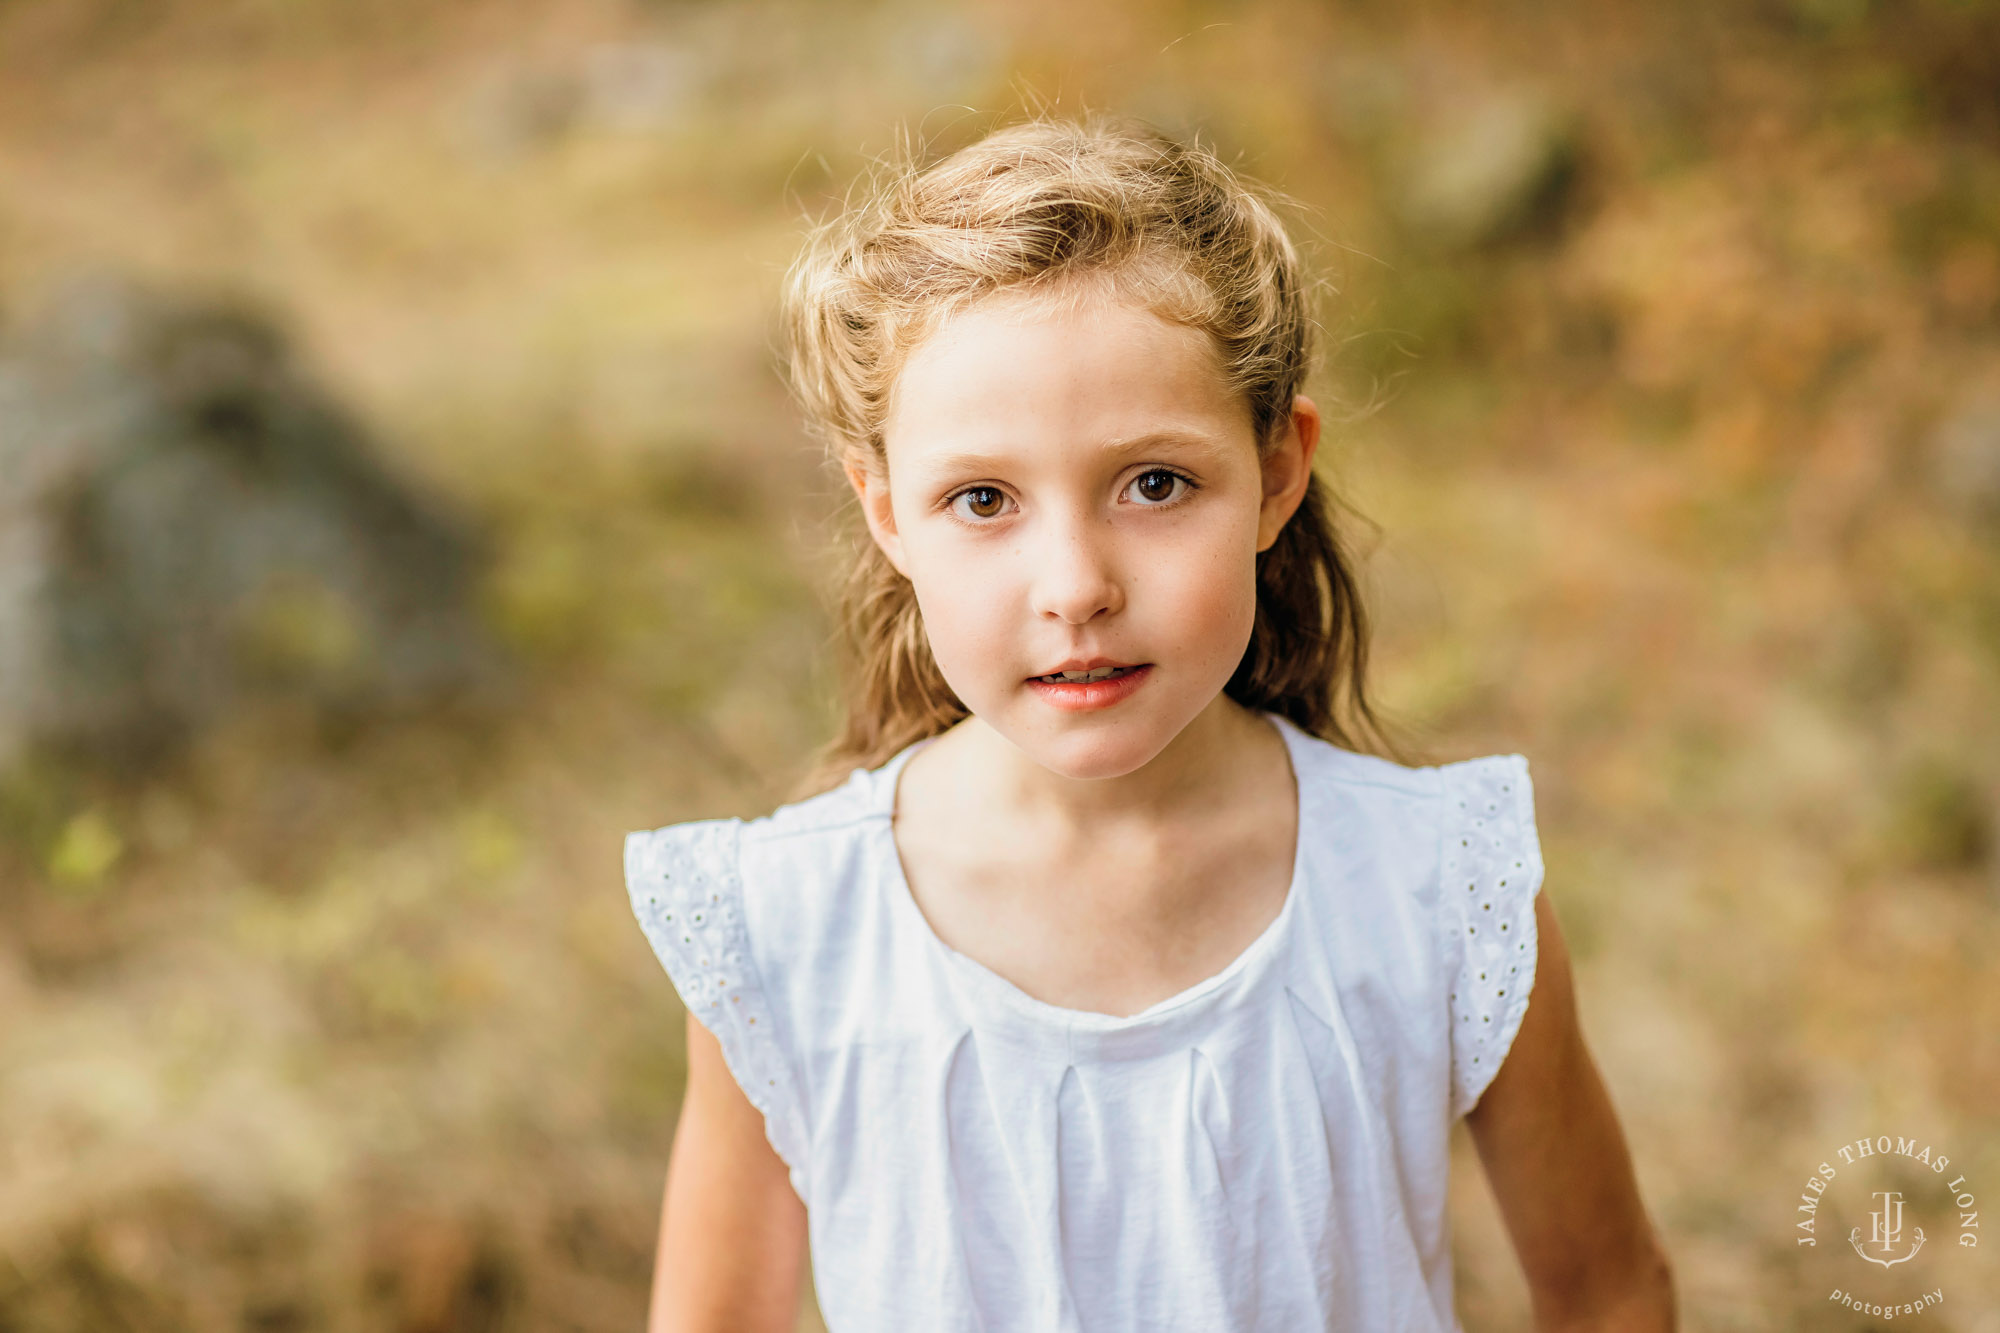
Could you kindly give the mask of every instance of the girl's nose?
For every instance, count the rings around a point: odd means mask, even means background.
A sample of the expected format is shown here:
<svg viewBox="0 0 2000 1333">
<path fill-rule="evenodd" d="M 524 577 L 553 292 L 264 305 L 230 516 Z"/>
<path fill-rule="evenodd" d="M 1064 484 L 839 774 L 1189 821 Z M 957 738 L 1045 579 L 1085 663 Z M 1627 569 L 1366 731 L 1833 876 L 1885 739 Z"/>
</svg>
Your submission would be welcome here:
<svg viewBox="0 0 2000 1333">
<path fill-rule="evenodd" d="M 1054 617 L 1079 626 L 1102 614 L 1114 614 L 1122 608 L 1125 595 L 1111 547 L 1112 525 L 1107 520 L 1089 514 L 1050 519 L 1035 537 L 1040 549 L 1031 596 L 1032 609 L 1038 617 Z"/>
</svg>

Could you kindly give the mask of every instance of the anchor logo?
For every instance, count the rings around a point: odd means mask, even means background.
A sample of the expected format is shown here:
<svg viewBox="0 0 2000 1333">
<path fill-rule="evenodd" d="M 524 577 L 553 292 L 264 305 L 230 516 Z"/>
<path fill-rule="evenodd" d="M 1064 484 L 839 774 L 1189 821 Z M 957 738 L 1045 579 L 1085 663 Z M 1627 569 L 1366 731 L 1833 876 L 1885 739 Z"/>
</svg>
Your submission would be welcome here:
<svg viewBox="0 0 2000 1333">
<path fill-rule="evenodd" d="M 1903 1196 L 1896 1191 L 1878 1191 L 1872 1196 L 1882 1201 L 1882 1207 L 1870 1213 L 1872 1227 L 1868 1245 L 1878 1247 L 1884 1256 L 1890 1253 L 1902 1239 Z M 1855 1227 L 1850 1235 L 1850 1242 L 1858 1255 L 1868 1262 L 1889 1268 L 1909 1260 L 1922 1248 L 1925 1238 L 1921 1227 L 1912 1228 L 1915 1241 L 1907 1252 L 1895 1258 L 1881 1257 L 1868 1253 L 1860 1239 L 1860 1227 Z"/>
</svg>

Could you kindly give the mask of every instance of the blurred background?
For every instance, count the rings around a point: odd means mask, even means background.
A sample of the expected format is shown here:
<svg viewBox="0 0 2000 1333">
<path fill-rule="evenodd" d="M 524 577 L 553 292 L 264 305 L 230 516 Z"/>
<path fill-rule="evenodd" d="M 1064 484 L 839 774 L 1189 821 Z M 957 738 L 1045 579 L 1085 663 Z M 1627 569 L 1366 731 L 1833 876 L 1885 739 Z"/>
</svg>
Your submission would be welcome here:
<svg viewBox="0 0 2000 1333">
<path fill-rule="evenodd" d="M 629 0 L 4 0 L 0 36 L 0 1330 L 606 1330 L 639 1328 L 683 1067 L 678 1005 L 628 911 L 618 855 L 626 830 L 772 808 L 834 725 L 821 559 L 843 494 L 802 434 L 775 372 L 777 281 L 802 232 L 904 128 L 947 150 L 1032 103 L 1124 110 L 1208 139 L 1295 199 L 1298 233 L 1331 283 L 1317 396 L 1339 408 L 1322 466 L 1359 511 L 1379 634 L 1377 687 L 1405 739 L 1429 762 L 1518 749 L 1531 759 L 1550 893 L 1576 954 L 1583 1017 L 1677 1268 L 1689 1329 L 1872 1328 L 1826 1300 L 1833 1256 L 1793 1244 L 1799 1185 L 1839 1144 L 1885 1132 L 1933 1143 L 2000 1205 L 2000 5 L 1964 0 L 1527 4 L 734 4 Z M 1454 1188 L 1461 1312 L 1470 1330 L 1527 1330 L 1526 1292 L 1461 1128 Z M 1940 1255 L 1933 1329 L 2000 1330 L 1992 1248 Z"/>
</svg>

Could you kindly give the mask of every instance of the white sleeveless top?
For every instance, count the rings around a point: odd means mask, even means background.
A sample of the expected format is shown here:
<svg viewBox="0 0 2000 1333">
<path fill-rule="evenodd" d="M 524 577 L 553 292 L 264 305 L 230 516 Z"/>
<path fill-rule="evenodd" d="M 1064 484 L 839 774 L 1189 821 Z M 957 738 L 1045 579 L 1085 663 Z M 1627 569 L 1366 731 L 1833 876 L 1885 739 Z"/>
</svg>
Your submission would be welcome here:
<svg viewBox="0 0 2000 1333">
<path fill-rule="evenodd" d="M 706 819 L 627 835 L 623 858 L 633 910 L 684 1002 L 715 1037 L 808 1208 L 811 1260 L 820 1303 L 831 1333 L 1172 1330 L 1456 1330 L 1446 1204 L 1449 1126 L 1475 1103 L 1507 1052 L 1527 1006 L 1537 956 L 1533 901 L 1543 875 L 1526 760 L 1516 753 L 1415 768 L 1345 751 L 1268 712 L 1285 739 L 1302 801 L 1293 882 L 1278 917 L 1221 972 L 1137 1014 L 1119 1017 L 1044 1004 L 938 939 L 910 896 L 891 833 L 895 779 L 923 740 L 835 789 L 755 819 Z"/>
</svg>

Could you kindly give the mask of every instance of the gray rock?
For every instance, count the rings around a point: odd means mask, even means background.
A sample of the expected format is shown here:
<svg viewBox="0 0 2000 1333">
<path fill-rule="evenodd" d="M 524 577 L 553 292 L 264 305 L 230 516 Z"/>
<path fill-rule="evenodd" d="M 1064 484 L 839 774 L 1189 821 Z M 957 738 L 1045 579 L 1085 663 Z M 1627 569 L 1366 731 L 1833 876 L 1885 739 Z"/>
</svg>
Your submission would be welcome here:
<svg viewBox="0 0 2000 1333">
<path fill-rule="evenodd" d="M 504 680 L 505 663 L 470 609 L 483 543 L 464 521 L 383 468 L 353 421 L 293 367 L 282 335 L 268 318 L 240 306 L 168 297 L 121 280 L 99 277 L 74 283 L 0 341 L 0 764 L 39 741 L 133 756 L 157 754 L 250 697 L 280 695 L 350 714 L 415 707 Z"/>
</svg>

